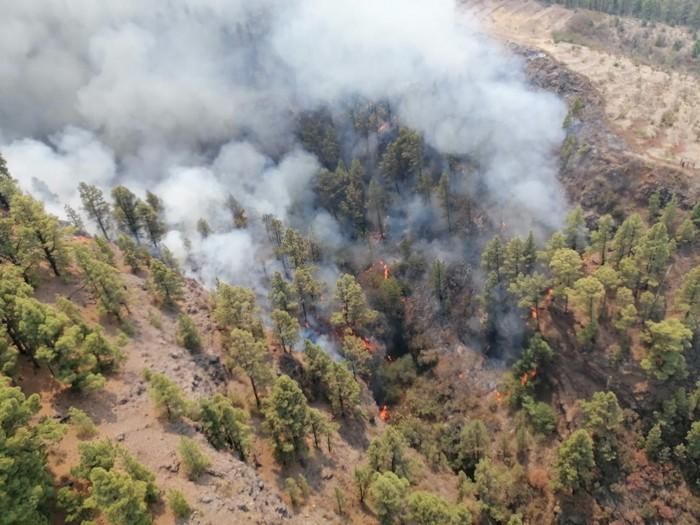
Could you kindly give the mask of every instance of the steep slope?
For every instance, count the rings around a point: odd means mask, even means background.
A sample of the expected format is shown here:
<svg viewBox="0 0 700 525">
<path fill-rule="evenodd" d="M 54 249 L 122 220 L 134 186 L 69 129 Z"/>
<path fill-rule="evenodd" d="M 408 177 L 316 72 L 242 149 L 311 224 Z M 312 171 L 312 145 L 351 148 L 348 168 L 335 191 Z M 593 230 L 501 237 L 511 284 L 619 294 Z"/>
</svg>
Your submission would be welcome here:
<svg viewBox="0 0 700 525">
<path fill-rule="evenodd" d="M 208 295 L 196 282 L 188 281 L 183 302 L 188 313 L 196 320 L 205 342 L 202 353 L 192 354 L 175 342 L 176 312 L 159 310 L 147 293 L 144 277 L 123 273 L 122 277 L 128 293 L 134 333 L 122 349 L 126 358 L 120 370 L 108 379 L 104 389 L 90 394 L 76 394 L 56 389 L 44 372 L 26 366 L 20 383 L 27 392 L 38 391 L 42 396 L 45 414 L 64 419 L 70 406 L 79 407 L 94 419 L 100 437 L 107 437 L 122 445 L 155 474 L 157 484 L 164 494 L 171 489 L 181 489 L 197 512 L 189 522 L 196 524 L 233 523 L 328 523 L 328 518 L 309 510 L 303 519 L 295 519 L 275 488 L 264 480 L 253 467 L 240 461 L 230 453 L 215 450 L 197 431 L 196 427 L 183 422 L 173 424 L 160 419 L 149 397 L 143 374 L 145 368 L 165 374 L 179 385 L 191 400 L 225 389 L 225 377 L 215 345 L 216 337 L 208 317 Z M 189 481 L 181 471 L 176 452 L 179 439 L 182 435 L 194 437 L 212 461 L 212 467 L 205 476 L 196 482 Z M 95 317 L 94 307 L 75 284 L 48 280 L 37 289 L 37 297 L 50 303 L 58 294 L 65 294 L 81 305 L 86 318 Z M 77 446 L 80 441 L 72 429 L 52 453 L 53 467 L 57 476 L 65 476 L 77 462 Z M 168 509 L 161 508 L 155 523 L 165 525 L 176 521 Z"/>
<path fill-rule="evenodd" d="M 606 117 L 640 157 L 668 167 L 685 168 L 691 176 L 700 174 L 700 83 L 697 75 L 687 71 L 683 62 L 679 63 L 674 57 L 688 51 L 694 41 L 688 30 L 655 24 L 653 28 L 644 26 L 637 20 L 623 19 L 584 10 L 570 10 L 558 5 L 547 6 L 535 0 L 468 0 L 463 3 L 483 22 L 491 33 L 500 38 L 543 50 L 572 70 L 586 77 L 603 97 Z M 653 45 L 661 36 L 666 40 L 663 48 Z M 659 58 L 654 53 L 661 49 L 671 57 Z M 673 51 L 672 42 L 680 42 L 682 51 Z M 697 68 L 697 60 L 688 59 L 691 66 Z M 650 51 L 642 50 L 640 46 L 649 45 Z"/>
</svg>

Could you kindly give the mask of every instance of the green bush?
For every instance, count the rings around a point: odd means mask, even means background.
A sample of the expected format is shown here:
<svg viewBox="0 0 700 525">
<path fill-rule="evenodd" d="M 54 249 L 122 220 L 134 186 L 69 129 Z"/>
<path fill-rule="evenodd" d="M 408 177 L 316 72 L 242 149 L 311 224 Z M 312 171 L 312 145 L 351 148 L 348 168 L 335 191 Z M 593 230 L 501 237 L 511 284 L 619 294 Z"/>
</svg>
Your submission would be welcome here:
<svg viewBox="0 0 700 525">
<path fill-rule="evenodd" d="M 529 396 L 525 396 L 523 403 L 523 409 L 527 412 L 531 424 L 536 432 L 546 435 L 551 434 L 556 429 L 557 417 L 555 412 L 550 405 L 542 402 L 536 402 Z"/>
<path fill-rule="evenodd" d="M 193 352 L 201 350 L 201 339 L 196 326 L 192 318 L 184 314 L 178 315 L 176 339 L 179 345 Z"/>
<path fill-rule="evenodd" d="M 96 426 L 88 414 L 81 410 L 75 407 L 71 407 L 68 412 L 71 424 L 75 427 L 78 438 L 83 439 L 88 439 L 94 437 L 97 433 Z"/>
<path fill-rule="evenodd" d="M 204 474 L 211 464 L 210 460 L 193 439 L 182 437 L 178 447 L 178 454 L 185 472 L 189 479 L 194 480 L 198 479 L 203 474 Z"/>
<path fill-rule="evenodd" d="M 174 514 L 177 518 L 187 518 L 192 513 L 192 509 L 182 492 L 177 490 L 171 490 L 168 494 L 168 504 L 170 508 Z"/>
</svg>

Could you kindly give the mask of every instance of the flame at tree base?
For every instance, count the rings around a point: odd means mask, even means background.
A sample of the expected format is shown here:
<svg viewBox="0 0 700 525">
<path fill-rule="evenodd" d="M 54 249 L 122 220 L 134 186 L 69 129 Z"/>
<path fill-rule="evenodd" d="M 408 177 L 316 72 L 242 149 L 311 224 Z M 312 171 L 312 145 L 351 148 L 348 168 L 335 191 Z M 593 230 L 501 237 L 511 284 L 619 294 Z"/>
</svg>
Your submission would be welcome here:
<svg viewBox="0 0 700 525">
<path fill-rule="evenodd" d="M 526 372 L 521 376 L 520 381 L 521 386 L 526 386 L 529 381 L 535 378 L 537 374 L 537 371 L 538 370 L 534 369 L 527 372 Z"/>
<path fill-rule="evenodd" d="M 389 409 L 386 405 L 382 405 L 379 410 L 379 414 L 378 415 L 380 419 L 384 422 L 388 422 L 390 419 L 390 413 Z"/>
</svg>

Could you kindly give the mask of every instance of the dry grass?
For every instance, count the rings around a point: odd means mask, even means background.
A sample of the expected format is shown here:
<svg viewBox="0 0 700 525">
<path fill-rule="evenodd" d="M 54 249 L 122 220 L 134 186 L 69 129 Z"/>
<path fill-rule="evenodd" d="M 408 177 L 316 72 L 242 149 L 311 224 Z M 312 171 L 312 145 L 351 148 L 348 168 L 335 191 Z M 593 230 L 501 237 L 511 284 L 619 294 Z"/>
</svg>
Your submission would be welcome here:
<svg viewBox="0 0 700 525">
<path fill-rule="evenodd" d="M 700 176 L 700 81 L 697 76 L 684 72 L 679 65 L 665 59 L 666 65 L 660 65 L 661 59 L 654 54 L 650 59 L 652 65 L 642 64 L 639 56 L 620 46 L 605 45 L 586 21 L 596 20 L 595 27 L 607 27 L 614 23 L 614 18 L 599 13 L 575 12 L 556 5 L 547 7 L 533 0 L 471 0 L 465 2 L 497 37 L 542 49 L 574 71 L 589 78 L 605 98 L 605 112 L 612 125 L 640 155 L 649 160 L 680 166 L 681 159 L 695 165 L 696 171 Z M 659 34 L 665 35 L 666 41 L 673 43 L 683 36 L 683 30 L 656 24 L 654 29 L 642 28 L 640 21 L 624 20 L 626 31 L 636 31 L 652 40 Z M 672 51 L 672 45 L 656 49 L 668 53 Z"/>
</svg>

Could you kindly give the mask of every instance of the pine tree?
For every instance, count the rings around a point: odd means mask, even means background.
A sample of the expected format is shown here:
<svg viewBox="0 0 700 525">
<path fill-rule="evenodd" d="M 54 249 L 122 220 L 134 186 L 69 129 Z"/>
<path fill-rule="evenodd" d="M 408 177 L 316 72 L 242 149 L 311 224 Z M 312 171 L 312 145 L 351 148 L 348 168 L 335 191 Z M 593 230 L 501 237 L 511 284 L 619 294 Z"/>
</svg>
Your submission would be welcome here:
<svg viewBox="0 0 700 525">
<path fill-rule="evenodd" d="M 369 468 L 377 472 L 391 472 L 399 476 L 407 478 L 410 476 L 410 465 L 407 453 L 407 449 L 408 445 L 404 437 L 399 430 L 392 426 L 387 426 L 385 431 L 379 436 L 372 440 L 367 451 L 368 461 Z"/>
<path fill-rule="evenodd" d="M 386 214 L 386 210 L 388 205 L 388 199 L 384 187 L 376 178 L 372 178 L 368 188 L 368 197 L 367 201 L 368 211 L 374 218 L 375 225 L 379 232 L 381 238 L 385 238 L 384 223 L 384 218 Z"/>
<path fill-rule="evenodd" d="M 333 362 L 328 371 L 325 380 L 327 387 L 327 393 L 330 400 L 333 413 L 345 418 L 356 411 L 360 403 L 360 386 L 347 367 L 344 363 Z"/>
<path fill-rule="evenodd" d="M 541 273 L 534 273 L 531 275 L 521 275 L 510 285 L 509 290 L 518 300 L 518 306 L 522 308 L 526 308 L 536 313 L 534 315 L 538 332 L 540 329 L 539 303 L 543 293 L 547 289 L 548 281 Z"/>
<path fill-rule="evenodd" d="M 79 234 L 84 234 L 86 231 L 86 229 L 82 218 L 76 210 L 69 205 L 65 205 L 64 209 L 66 216 L 74 229 L 75 232 Z"/>
<path fill-rule="evenodd" d="M 369 367 L 372 357 L 370 352 L 362 339 L 348 332 L 343 339 L 341 352 L 350 365 L 354 378 L 358 375 L 367 375 L 369 372 Z"/>
<path fill-rule="evenodd" d="M 595 462 L 593 448 L 593 442 L 589 434 L 584 430 L 577 430 L 561 443 L 557 451 L 557 456 L 555 462 L 555 487 L 559 489 L 574 492 L 587 489 L 592 481 L 594 476 Z"/>
<path fill-rule="evenodd" d="M 688 273 L 681 288 L 679 299 L 679 306 L 684 315 L 684 322 L 695 334 L 700 328 L 700 267 L 696 267 Z"/>
<path fill-rule="evenodd" d="M 214 317 L 220 329 L 230 330 L 233 328 L 237 328 L 251 332 L 257 338 L 262 338 L 263 334 L 263 328 L 259 318 L 259 309 L 257 305 L 254 292 L 248 288 L 233 286 L 220 282 L 217 287 L 215 297 Z"/>
<path fill-rule="evenodd" d="M 602 265 L 593 273 L 593 277 L 597 279 L 603 286 L 605 290 L 604 300 L 603 303 L 605 308 L 607 308 L 608 300 L 621 284 L 620 274 L 610 265 Z"/>
<path fill-rule="evenodd" d="M 275 451 L 284 462 L 290 457 L 295 456 L 301 460 L 306 451 L 306 439 L 309 418 L 307 400 L 296 382 L 286 375 L 281 375 L 276 381 L 266 401 L 264 410 L 265 424 L 272 437 Z"/>
<path fill-rule="evenodd" d="M 338 310 L 332 314 L 331 321 L 334 325 L 352 330 L 354 333 L 365 329 L 377 319 L 378 313 L 369 307 L 363 290 L 352 275 L 348 274 L 343 274 L 336 283 L 337 287 L 335 298 L 338 305 Z"/>
<path fill-rule="evenodd" d="M 617 330 L 625 334 L 637 321 L 637 309 L 634 303 L 634 298 L 632 290 L 623 286 L 617 290 L 615 301 L 617 309 L 617 313 L 614 321 L 614 325 Z"/>
<path fill-rule="evenodd" d="M 120 321 L 122 318 L 121 308 L 126 305 L 126 296 L 123 285 L 116 270 L 112 267 L 94 257 L 86 247 L 80 247 L 75 249 L 76 262 L 83 272 L 83 276 L 94 298 L 99 301 L 101 309 L 107 314 L 112 315 Z"/>
<path fill-rule="evenodd" d="M 375 471 L 368 466 L 366 467 L 355 467 L 353 473 L 355 484 L 358 490 L 358 496 L 360 503 L 364 503 Z"/>
<path fill-rule="evenodd" d="M 660 322 L 647 321 L 645 325 L 647 331 L 642 335 L 648 347 L 648 354 L 641 362 L 642 368 L 659 380 L 665 381 L 673 377 L 684 377 L 687 373 L 684 352 L 690 344 L 692 333 L 683 323 L 676 319 L 667 319 Z"/>
<path fill-rule="evenodd" d="M 109 204 L 105 199 L 102 191 L 94 185 L 89 185 L 81 181 L 78 187 L 83 209 L 91 220 L 95 221 L 102 235 L 108 240 L 110 239 L 109 233 L 111 226 L 111 209 Z"/>
<path fill-rule="evenodd" d="M 314 395 L 325 393 L 326 381 L 331 369 L 333 361 L 329 356 L 319 345 L 315 344 L 308 340 L 304 341 L 304 351 L 306 364 L 305 369 L 305 375 L 307 379 L 313 387 Z"/>
<path fill-rule="evenodd" d="M 334 172 L 327 169 L 321 169 L 316 180 L 316 191 L 321 205 L 337 220 L 344 194 L 347 175 L 344 167 L 340 166 Z"/>
<path fill-rule="evenodd" d="M 344 197 L 341 203 L 340 208 L 341 213 L 346 219 L 355 235 L 359 236 L 363 236 L 367 229 L 365 213 L 366 203 L 366 198 L 364 184 L 364 170 L 359 160 L 355 159 L 351 164 L 344 193 Z"/>
<path fill-rule="evenodd" d="M 122 234 L 117 238 L 116 243 L 123 256 L 125 263 L 130 267 L 132 272 L 138 272 L 140 269 L 142 264 L 148 259 L 148 255 L 143 248 L 139 247 L 130 237 Z"/>
<path fill-rule="evenodd" d="M 202 239 L 207 239 L 212 232 L 211 228 L 208 222 L 204 218 L 200 218 L 197 222 L 196 229 Z"/>
<path fill-rule="evenodd" d="M 579 254 L 574 250 L 568 248 L 564 248 L 553 251 L 549 264 L 549 268 L 552 275 L 554 288 L 553 292 L 556 297 L 563 297 L 565 300 L 565 312 L 568 308 L 568 289 L 581 277 L 583 263 Z"/>
<path fill-rule="evenodd" d="M 406 503 L 406 511 L 409 522 L 413 525 L 466 525 L 472 523 L 471 517 L 467 510 L 458 506 L 450 504 L 442 498 L 426 491 L 419 490 L 411 493 L 408 497 Z"/>
<path fill-rule="evenodd" d="M 118 186 L 113 189 L 111 193 L 113 201 L 113 215 L 119 229 L 123 232 L 129 234 L 140 244 L 140 234 L 142 226 L 141 219 L 137 209 L 139 200 L 129 189 L 123 186 Z"/>
<path fill-rule="evenodd" d="M 523 250 L 523 273 L 528 274 L 532 273 L 534 271 L 537 260 L 537 249 L 532 231 L 530 231 L 525 243 Z"/>
<path fill-rule="evenodd" d="M 111 470 L 115 465 L 118 459 L 118 448 L 107 438 L 101 439 L 79 444 L 78 448 L 80 455 L 80 459 L 79 464 L 72 468 L 70 472 L 74 476 L 78 478 L 89 478 L 90 472 L 97 467 L 107 470 Z"/>
<path fill-rule="evenodd" d="M 185 413 L 187 408 L 187 402 L 181 389 L 176 384 L 165 375 L 145 370 L 144 377 L 149 385 L 149 392 L 151 397 L 159 411 L 166 416 L 168 420 L 175 421 L 179 420 Z"/>
<path fill-rule="evenodd" d="M 505 245 L 504 256 L 504 271 L 508 279 L 512 282 L 520 275 L 524 274 L 524 242 L 518 237 L 514 237 Z"/>
<path fill-rule="evenodd" d="M 65 232 L 56 218 L 46 213 L 41 203 L 28 196 L 17 194 L 12 199 L 11 215 L 24 245 L 31 248 L 31 254 L 45 259 L 56 277 L 61 276 L 66 269 L 70 262 L 69 252 L 64 240 Z"/>
<path fill-rule="evenodd" d="M 631 256 L 635 248 L 641 239 L 644 232 L 644 224 L 639 214 L 635 213 L 626 218 L 617 231 L 613 239 L 612 247 L 615 253 L 615 257 L 614 261 L 615 265 L 619 265 L 624 258 Z"/>
<path fill-rule="evenodd" d="M 96 467 L 90 473 L 89 477 L 91 484 L 90 495 L 85 502 L 86 507 L 100 510 L 107 518 L 112 525 L 149 525 L 153 522 L 146 503 L 147 483 L 135 480 L 126 473 L 115 470 L 106 470 L 100 467 Z"/>
<path fill-rule="evenodd" d="M 182 283 L 181 276 L 159 260 L 151 258 L 150 265 L 149 287 L 160 302 L 167 306 L 174 306 L 177 302 L 183 298 Z"/>
<path fill-rule="evenodd" d="M 247 461 L 253 434 L 249 421 L 248 415 L 242 410 L 233 406 L 227 398 L 219 393 L 210 398 L 200 399 L 198 419 L 202 426 L 202 431 L 212 445 L 217 448 L 226 448 L 236 451 L 242 461 Z"/>
<path fill-rule="evenodd" d="M 297 295 L 293 284 L 285 279 L 280 272 L 275 272 L 272 277 L 270 285 L 269 297 L 272 308 L 276 310 L 282 310 L 293 316 L 297 315 L 298 308 Z"/>
<path fill-rule="evenodd" d="M 105 239 L 101 237 L 94 237 L 93 242 L 92 251 L 98 259 L 112 267 L 117 268 L 115 256 L 111 243 Z"/>
<path fill-rule="evenodd" d="M 488 276 L 493 276 L 496 283 L 501 283 L 505 276 L 504 266 L 505 264 L 505 248 L 501 239 L 499 236 L 494 236 L 485 246 L 481 258 L 481 265 Z"/>
<path fill-rule="evenodd" d="M 0 209 L 6 212 L 10 210 L 11 201 L 13 196 L 18 190 L 16 181 L 10 176 L 10 174 L 5 160 L 0 153 Z"/>
<path fill-rule="evenodd" d="M 669 235 L 673 236 L 676 231 L 676 220 L 678 209 L 678 202 L 677 198 L 674 194 L 671 199 L 664 208 L 663 212 L 659 220 L 660 223 L 664 224 Z"/>
<path fill-rule="evenodd" d="M 292 351 L 299 338 L 299 334 L 300 326 L 297 320 L 284 310 L 274 310 L 271 314 L 274 330 L 277 340 L 286 354 Z"/>
<path fill-rule="evenodd" d="M 441 208 L 442 208 L 448 227 L 448 232 L 452 233 L 452 198 L 449 173 L 444 171 L 439 181 L 437 194 L 439 198 Z"/>
<path fill-rule="evenodd" d="M 166 232 L 166 226 L 160 217 L 159 212 L 151 206 L 143 201 L 138 201 L 135 211 L 139 221 L 153 246 L 157 248 L 159 244 Z"/>
<path fill-rule="evenodd" d="M 624 416 L 616 396 L 613 392 L 595 392 L 590 401 L 580 401 L 579 404 L 584 415 L 583 427 L 590 433 L 594 441 L 596 456 L 609 463 L 617 459 L 617 437 L 621 433 Z"/>
<path fill-rule="evenodd" d="M 436 259 L 431 266 L 430 277 L 430 281 L 433 293 L 441 309 L 444 310 L 447 303 L 448 297 L 447 270 L 445 263 L 442 260 Z"/>
<path fill-rule="evenodd" d="M 649 431 L 645 439 L 645 452 L 648 457 L 653 460 L 659 460 L 664 455 L 662 452 L 666 447 L 663 440 L 661 423 L 656 423 Z"/>
<path fill-rule="evenodd" d="M 468 472 L 472 472 L 480 460 L 486 456 L 491 439 L 485 425 L 481 420 L 475 419 L 466 424 L 460 433 L 459 442 L 459 456 L 462 469 Z"/>
<path fill-rule="evenodd" d="M 598 219 L 597 229 L 591 233 L 591 248 L 599 252 L 601 266 L 606 264 L 609 245 L 612 239 L 613 219 L 611 216 L 606 214 Z"/>
<path fill-rule="evenodd" d="M 33 237 L 26 237 L 19 228 L 15 228 L 15 221 L 9 216 L 4 214 L 0 216 L 0 262 L 6 262 L 15 266 L 20 269 L 23 279 L 27 282 L 31 282 L 33 277 L 34 271 L 40 260 L 35 254 L 35 250 L 36 244 Z"/>
<path fill-rule="evenodd" d="M 661 207 L 661 194 L 659 190 L 655 190 L 650 196 L 648 200 L 648 209 L 649 217 L 650 221 L 655 221 L 660 213 Z"/>
<path fill-rule="evenodd" d="M 226 350 L 226 363 L 229 369 L 240 367 L 248 377 L 258 407 L 260 408 L 261 404 L 259 393 L 259 389 L 265 386 L 271 379 L 271 369 L 267 362 L 267 353 L 264 345 L 262 341 L 256 339 L 250 331 L 234 328 L 230 334 Z"/>
<path fill-rule="evenodd" d="M 566 223 L 562 232 L 564 236 L 567 247 L 581 253 L 585 250 L 588 245 L 589 237 L 589 230 L 586 224 L 582 207 L 578 206 L 568 214 L 566 218 Z"/>
<path fill-rule="evenodd" d="M 309 408 L 308 417 L 308 424 L 314 440 L 314 446 L 318 449 L 320 449 L 321 438 L 325 438 L 328 445 L 328 452 L 331 453 L 331 438 L 333 434 L 337 429 L 337 424 L 330 422 L 322 412 L 314 408 Z"/>
<path fill-rule="evenodd" d="M 670 260 L 675 250 L 675 241 L 669 237 L 666 227 L 663 223 L 659 222 L 650 228 L 647 232 L 641 239 L 635 249 L 634 259 L 637 266 L 641 271 L 642 283 L 652 287 L 658 286 L 661 277 L 666 270 Z"/>
<path fill-rule="evenodd" d="M 302 308 L 304 322 L 308 324 L 308 315 L 313 305 L 321 292 L 321 285 L 313 278 L 313 268 L 308 266 L 303 266 L 295 270 L 294 274 L 293 285 L 300 304 Z"/>
<path fill-rule="evenodd" d="M 408 480 L 402 478 L 391 472 L 385 472 L 375 476 L 369 488 L 368 493 L 373 509 L 381 525 L 390 525 L 394 524 L 399 515 L 405 507 L 406 492 L 408 488 L 409 484 Z"/>
<path fill-rule="evenodd" d="M 605 295 L 605 289 L 602 283 L 596 278 L 592 276 L 588 276 L 577 280 L 567 292 L 569 299 L 573 301 L 575 305 L 584 311 L 590 323 L 596 323 L 598 316 L 598 308 Z"/>
<path fill-rule="evenodd" d="M 475 489 L 482 507 L 482 515 L 494 523 L 504 523 L 511 513 L 510 505 L 513 500 L 517 499 L 521 484 L 525 482 L 522 467 L 517 465 L 510 469 L 505 466 L 491 462 L 489 458 L 482 458 L 476 467 L 474 475 Z"/>
<path fill-rule="evenodd" d="M 248 221 L 247 215 L 245 210 L 235 197 L 229 195 L 226 200 L 225 205 L 231 216 L 233 226 L 237 229 L 243 229 L 247 227 Z"/>
<path fill-rule="evenodd" d="M 675 239 L 678 245 L 682 247 L 689 247 L 693 245 L 697 237 L 697 229 L 691 218 L 687 218 L 682 221 L 677 230 Z"/>
<path fill-rule="evenodd" d="M 47 468 L 47 447 L 61 438 L 64 430 L 63 426 L 48 418 L 38 422 L 33 418 L 40 408 L 40 400 L 37 394 L 26 397 L 19 388 L 10 386 L 10 379 L 0 376 L 0 441 L 0 507 L 2 511 L 0 522 L 8 524 L 45 525 L 49 523 L 51 508 L 50 504 L 53 493 L 53 480 Z"/>
</svg>

